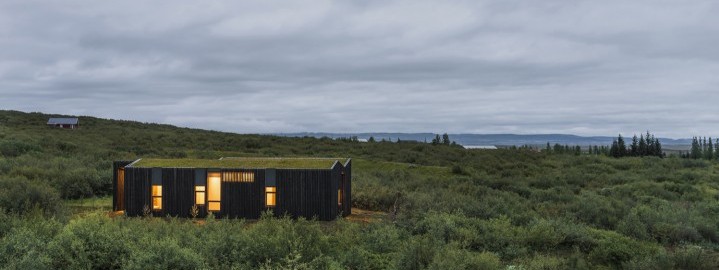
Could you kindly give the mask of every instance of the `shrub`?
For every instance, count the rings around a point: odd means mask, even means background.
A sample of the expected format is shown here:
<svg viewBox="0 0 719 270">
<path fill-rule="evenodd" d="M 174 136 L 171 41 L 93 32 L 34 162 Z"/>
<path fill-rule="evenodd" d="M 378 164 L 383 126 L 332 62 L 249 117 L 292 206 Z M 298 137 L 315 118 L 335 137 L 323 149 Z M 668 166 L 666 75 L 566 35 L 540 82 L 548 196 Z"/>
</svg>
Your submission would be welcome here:
<svg viewBox="0 0 719 270">
<path fill-rule="evenodd" d="M 20 141 L 16 141 L 4 141 L 0 142 L 0 154 L 7 157 L 16 157 L 31 151 L 39 151 L 39 146 Z"/>
<path fill-rule="evenodd" d="M 8 212 L 23 214 L 27 213 L 38 207 L 44 211 L 47 215 L 55 215 L 61 213 L 63 209 L 63 205 L 58 192 L 44 183 L 36 181 L 30 181 L 26 179 L 18 177 L 10 178 L 0 179 L 0 208 L 4 208 Z"/>
<path fill-rule="evenodd" d="M 129 233 L 127 233 L 112 220 L 106 217 L 98 215 L 94 215 L 86 218 L 72 221 L 48 244 L 48 251 L 53 263 L 54 268 L 85 268 L 89 267 L 95 269 L 119 269 L 122 265 L 122 260 L 130 256 L 130 248 L 128 238 Z"/>
<path fill-rule="evenodd" d="M 173 239 L 169 238 L 157 239 L 147 238 L 140 242 L 144 245 L 138 248 L 135 248 L 130 256 L 123 256 L 126 260 L 123 265 L 123 269 L 189 269 L 199 269 L 203 267 L 204 259 L 189 248 L 182 247 Z"/>
<path fill-rule="evenodd" d="M 435 255 L 431 264 L 426 268 L 439 270 L 448 269 L 486 270 L 501 269 L 503 266 L 499 258 L 496 254 L 489 252 L 476 253 L 450 246 L 446 246 Z"/>
</svg>

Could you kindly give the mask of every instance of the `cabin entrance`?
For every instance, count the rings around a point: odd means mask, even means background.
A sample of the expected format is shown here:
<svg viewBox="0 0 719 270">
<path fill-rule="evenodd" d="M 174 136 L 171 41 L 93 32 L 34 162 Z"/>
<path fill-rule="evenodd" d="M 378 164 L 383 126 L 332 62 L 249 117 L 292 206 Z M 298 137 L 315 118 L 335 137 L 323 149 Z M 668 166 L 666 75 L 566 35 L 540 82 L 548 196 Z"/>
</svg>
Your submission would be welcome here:
<svg viewBox="0 0 719 270">
<path fill-rule="evenodd" d="M 117 207 L 116 211 L 121 211 L 125 210 L 124 199 L 125 199 L 124 194 L 124 190 L 125 172 L 124 168 L 119 168 L 117 172 L 117 179 L 116 184 L 117 182 L 116 191 L 117 191 L 116 196 Z"/>
</svg>

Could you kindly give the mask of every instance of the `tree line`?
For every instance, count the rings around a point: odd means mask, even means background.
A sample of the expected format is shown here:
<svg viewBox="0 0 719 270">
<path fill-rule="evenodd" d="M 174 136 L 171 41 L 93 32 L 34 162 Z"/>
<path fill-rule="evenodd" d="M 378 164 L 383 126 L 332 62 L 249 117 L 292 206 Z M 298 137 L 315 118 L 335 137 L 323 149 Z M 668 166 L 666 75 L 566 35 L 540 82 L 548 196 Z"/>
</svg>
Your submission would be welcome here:
<svg viewBox="0 0 719 270">
<path fill-rule="evenodd" d="M 609 150 L 609 156 L 617 158 L 629 156 L 634 156 L 639 157 L 650 156 L 665 157 L 660 141 L 654 135 L 647 132 L 645 137 L 643 134 L 638 137 L 634 135 L 631 143 L 628 147 L 620 133 L 617 138 L 613 140 L 612 145 Z"/>
<path fill-rule="evenodd" d="M 634 156 L 635 157 L 654 156 L 661 157 L 665 157 L 660 140 L 648 132 L 647 131 L 646 135 L 642 134 L 638 137 L 634 135 L 630 144 L 628 146 L 624 138 L 620 133 L 613 141 L 611 146 L 589 145 L 585 151 L 578 145 L 573 146 L 567 145 L 563 145 L 556 143 L 552 146 L 548 141 L 543 152 L 551 154 L 570 154 L 579 155 L 583 153 L 594 155 L 604 155 L 617 158 Z M 696 151 L 701 151 L 702 147 L 698 147 Z M 717 151 L 713 151 L 713 153 L 717 153 Z"/>
<path fill-rule="evenodd" d="M 710 136 L 708 139 L 705 137 L 693 137 L 692 141 L 692 145 L 689 151 L 680 153 L 680 156 L 684 158 L 713 160 L 719 159 L 719 138 L 715 142 Z"/>
</svg>

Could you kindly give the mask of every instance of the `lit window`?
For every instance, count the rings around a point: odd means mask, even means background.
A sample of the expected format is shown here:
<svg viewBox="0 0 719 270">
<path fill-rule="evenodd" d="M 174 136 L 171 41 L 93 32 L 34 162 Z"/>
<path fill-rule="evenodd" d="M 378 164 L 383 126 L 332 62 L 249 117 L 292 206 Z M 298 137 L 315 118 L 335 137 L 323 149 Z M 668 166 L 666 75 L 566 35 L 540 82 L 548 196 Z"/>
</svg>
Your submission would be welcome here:
<svg viewBox="0 0 719 270">
<path fill-rule="evenodd" d="M 220 211 L 221 191 L 221 185 L 222 175 L 218 172 L 209 172 L 207 179 L 207 191 L 208 211 Z"/>
<path fill-rule="evenodd" d="M 195 198 L 196 200 L 195 204 L 198 205 L 204 205 L 205 203 L 205 194 L 206 196 L 205 190 L 205 186 L 196 186 L 195 191 Z"/>
<path fill-rule="evenodd" d="M 342 205 L 342 190 L 340 189 L 338 189 L 338 204 L 341 205 Z"/>
<path fill-rule="evenodd" d="M 266 187 L 266 206 L 269 207 L 274 207 L 276 204 L 276 187 Z"/>
<path fill-rule="evenodd" d="M 222 179 L 222 181 L 227 182 L 244 182 L 249 183 L 254 182 L 254 173 L 252 172 L 223 172 Z"/>
<path fill-rule="evenodd" d="M 152 209 L 155 210 L 161 210 L 162 208 L 162 186 L 160 185 L 153 185 L 152 188 Z"/>
</svg>

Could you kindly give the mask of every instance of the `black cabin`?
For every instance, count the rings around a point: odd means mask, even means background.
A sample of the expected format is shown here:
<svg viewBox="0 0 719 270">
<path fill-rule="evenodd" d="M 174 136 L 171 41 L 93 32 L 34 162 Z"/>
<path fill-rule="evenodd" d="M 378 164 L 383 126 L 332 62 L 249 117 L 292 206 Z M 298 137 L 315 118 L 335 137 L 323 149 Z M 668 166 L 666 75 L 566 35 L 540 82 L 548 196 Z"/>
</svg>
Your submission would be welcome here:
<svg viewBox="0 0 719 270">
<path fill-rule="evenodd" d="M 211 212 L 217 217 L 240 218 L 254 219 L 259 218 L 262 212 L 271 209 L 276 216 L 288 215 L 292 217 L 316 218 L 320 220 L 332 220 L 339 216 L 351 215 L 351 159 L 309 158 L 222 158 L 218 160 L 186 159 L 139 159 L 135 161 L 117 161 L 113 163 L 113 211 L 123 211 L 128 216 L 140 216 L 149 214 L 154 216 L 203 217 Z"/>
</svg>

